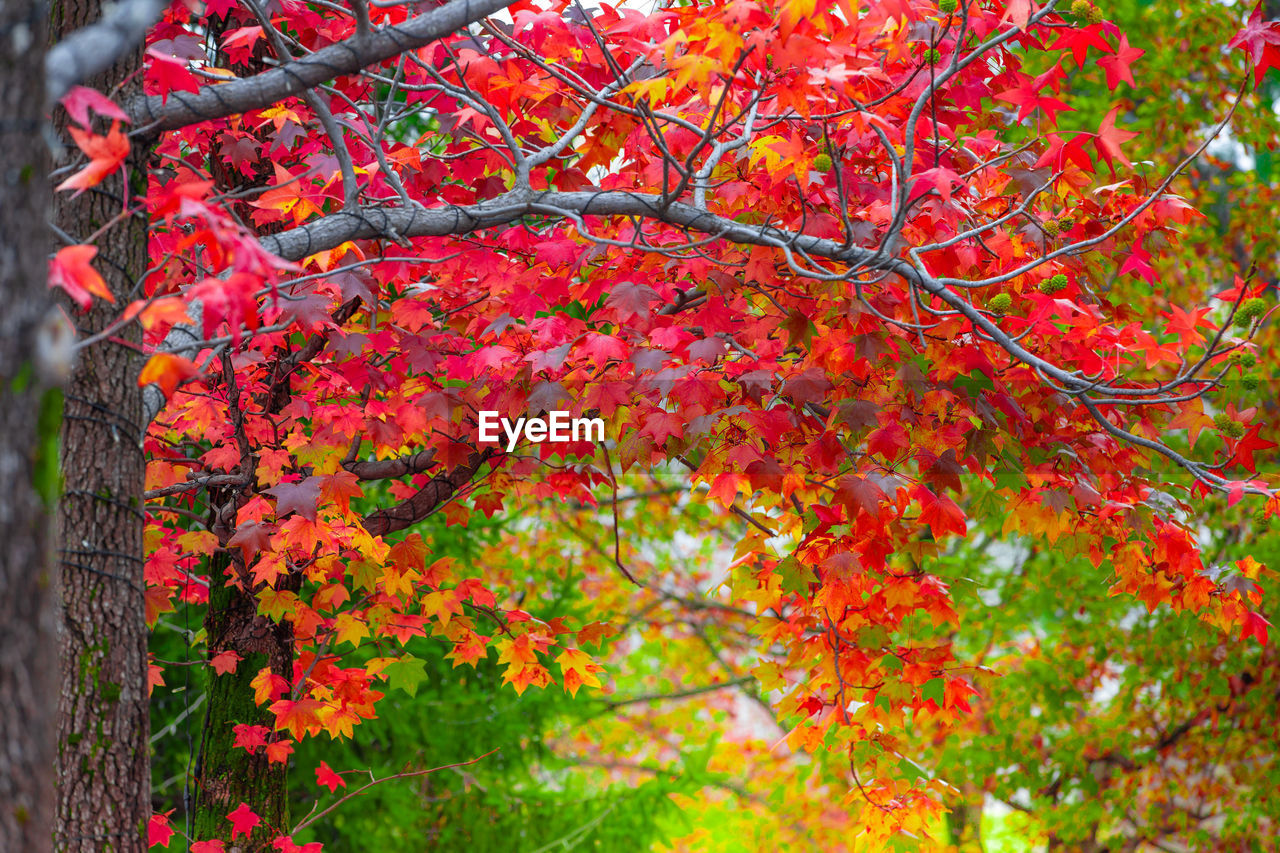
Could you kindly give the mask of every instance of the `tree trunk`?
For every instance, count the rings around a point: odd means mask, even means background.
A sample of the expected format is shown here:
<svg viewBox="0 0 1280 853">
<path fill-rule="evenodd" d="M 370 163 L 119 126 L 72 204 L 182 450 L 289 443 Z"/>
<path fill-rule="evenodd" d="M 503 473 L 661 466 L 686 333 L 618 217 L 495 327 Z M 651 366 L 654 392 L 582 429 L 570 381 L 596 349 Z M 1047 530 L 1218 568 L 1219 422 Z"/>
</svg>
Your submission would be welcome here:
<svg viewBox="0 0 1280 853">
<path fill-rule="evenodd" d="M 51 850 L 53 814 L 53 765 L 56 731 L 52 711 L 56 695 L 56 591 L 52 545 L 52 507 L 57 491 L 57 418 L 61 410 L 61 393 L 47 384 L 58 366 L 36 360 L 56 344 L 61 330 L 65 354 L 70 330 L 58 324 L 47 293 L 48 156 L 43 134 L 44 97 L 45 9 L 31 0 L 12 0 L 0 5 L 0 138 L 6 158 L 0 173 L 0 289 L 4 309 L 0 314 L 0 477 L 5 492 L 0 499 L 0 850 L 39 853 Z"/>
<path fill-rule="evenodd" d="M 983 849 L 981 830 L 981 821 L 983 813 L 982 791 L 965 788 L 962 796 L 951 803 L 946 819 L 949 841 L 959 853 L 982 853 Z"/>
<path fill-rule="evenodd" d="M 62 438 L 62 466 L 65 488 L 59 511 L 63 599 L 57 771 L 58 799 L 55 839 L 59 851 L 142 851 L 145 847 L 142 829 L 150 810 L 147 632 L 144 605 L 143 493 L 145 465 L 141 442 L 141 393 L 135 381 L 142 364 L 137 325 L 82 350 L 67 389 Z M 78 196 L 63 192 L 55 197 L 54 220 L 63 235 L 80 243 L 102 230 L 93 240 L 99 251 L 93 263 L 116 298 L 115 306 L 98 299 L 86 314 L 71 308 L 81 339 L 103 330 L 134 297 L 147 265 L 147 223 L 142 202 L 146 194 L 145 150 L 136 145 L 124 170 Z M 100 18 L 99 0 L 60 0 L 52 10 L 51 23 L 55 40 Z M 140 90 L 141 47 L 86 85 L 107 92 L 130 77 L 119 98 Z"/>
<path fill-rule="evenodd" d="M 209 669 L 209 693 L 196 770 L 196 791 L 193 827 L 195 840 L 230 839 L 231 825 L 225 816 L 244 802 L 262 819 L 250 841 L 249 849 L 265 848 L 272 838 L 288 831 L 287 761 L 270 762 L 263 747 L 252 753 L 234 745 L 236 724 L 251 724 L 273 729 L 274 717 L 267 710 L 268 704 L 256 705 L 251 681 L 264 666 L 291 682 L 293 650 L 291 624 L 276 623 L 258 614 L 256 598 L 224 583 L 230 562 L 225 554 L 215 556 L 210 573 L 210 598 L 205 623 L 210 657 L 228 649 L 242 656 L 235 671 L 220 675 Z"/>
<path fill-rule="evenodd" d="M 209 659 L 228 649 L 242 656 L 235 671 L 221 675 L 208 668 L 208 700 L 195 771 L 194 839 L 230 841 L 231 825 L 225 816 L 245 802 L 261 819 L 246 847 L 250 850 L 267 849 L 272 838 L 288 832 L 287 760 L 271 762 L 262 747 L 253 753 L 234 745 L 236 724 L 250 724 L 273 730 L 275 721 L 266 704 L 257 705 L 252 680 L 265 666 L 292 684 L 294 646 L 291 623 L 276 623 L 260 614 L 242 561 L 221 551 L 211 560 L 209 600 L 205 623 Z M 255 188 L 267 185 L 271 167 L 265 162 L 258 163 L 252 176 L 228 169 L 220 156 L 211 158 L 211 171 L 217 191 L 243 197 L 229 207 L 250 228 L 253 208 L 242 198 Z M 241 63 L 232 63 L 221 53 L 216 63 L 243 77 L 266 71 L 267 43 L 260 40 L 252 57 Z M 212 526 L 222 545 L 235 531 L 218 521 L 236 517 L 234 510 L 215 510 Z M 233 22 L 226 16 L 211 27 L 216 39 Z M 254 230 L 257 236 L 282 230 L 282 224 L 274 223 Z M 297 588 L 300 576 L 281 580 L 281 588 Z M 226 586 L 226 580 L 233 575 L 245 578 L 242 585 Z M 211 506 L 222 506 L 223 500 L 211 493 Z M 224 498 L 237 506 L 244 498 L 232 495 Z M 284 732 L 272 732 L 268 739 L 287 738 Z M 266 149 L 267 137 L 260 131 L 258 137 Z M 251 473 L 252 461 L 246 459 L 241 461 Z M 234 382 L 234 378 L 224 374 L 223 384 Z"/>
</svg>

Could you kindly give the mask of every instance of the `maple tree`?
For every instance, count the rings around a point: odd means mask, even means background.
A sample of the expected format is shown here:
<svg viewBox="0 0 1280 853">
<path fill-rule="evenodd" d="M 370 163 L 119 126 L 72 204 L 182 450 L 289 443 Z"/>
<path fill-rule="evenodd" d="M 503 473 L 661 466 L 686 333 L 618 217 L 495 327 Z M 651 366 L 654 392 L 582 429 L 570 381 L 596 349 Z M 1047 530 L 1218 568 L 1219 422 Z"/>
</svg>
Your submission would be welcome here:
<svg viewBox="0 0 1280 853">
<path fill-rule="evenodd" d="M 977 668 L 1031 669 L 1014 659 L 984 663 L 967 638 L 982 617 L 952 571 L 974 531 L 1048 542 L 1077 556 L 1029 579 L 1033 589 L 1090 572 L 1114 597 L 1080 596 L 1100 614 L 1138 602 L 1223 643 L 1268 643 L 1263 568 L 1243 555 L 1226 572 L 1203 558 L 1200 506 L 1275 515 L 1265 417 L 1234 389 L 1263 357 L 1272 260 L 1251 241 L 1230 247 L 1247 259 L 1202 308 L 1188 286 L 1157 287 L 1160 272 L 1196 256 L 1199 188 L 1178 183 L 1280 64 L 1278 28 L 1259 12 L 1208 41 L 1215 112 L 1173 157 L 1140 158 L 1132 111 L 1116 90 L 1139 83 L 1144 43 L 1090 2 L 697 3 L 653 10 L 547 2 L 270 4 L 247 1 L 167 6 L 140 54 L 67 93 L 56 118 L 76 159 L 56 171 L 61 245 L 49 268 L 83 334 L 64 435 L 64 596 L 77 630 L 64 635 L 61 847 L 133 849 L 138 815 L 148 812 L 144 686 L 168 690 L 187 670 L 144 657 L 142 628 L 177 613 L 206 661 L 203 721 L 180 822 L 163 807 L 145 821 L 149 843 L 222 851 L 234 843 L 310 852 L 315 821 L 289 812 L 289 761 L 320 738 L 357 740 L 395 694 L 455 668 L 493 669 L 517 696 L 554 685 L 583 704 L 627 685 L 632 699 L 554 743 L 598 779 L 665 777 L 673 766 L 748 806 L 718 815 L 736 833 L 789 827 L 832 850 L 921 842 L 993 775 L 980 761 L 931 760 L 924 745 L 978 743 L 995 689 Z M 506 446 L 477 441 L 478 412 L 533 416 L 558 409 L 605 420 L 608 442 Z M 777 749 L 732 727 L 694 761 L 686 698 L 732 715 L 736 695 L 765 712 Z M 485 562 L 459 560 L 419 526 L 434 515 L 458 527 L 509 517 L 504 543 Z M 718 543 L 727 563 L 716 574 L 652 554 L 687 535 Z M 570 576 L 588 603 L 570 610 L 545 564 L 571 556 L 587 567 Z M 326 757 L 313 770 L 334 797 L 350 796 L 349 769 Z M 639 625 L 662 651 L 631 655 L 619 628 Z M 145 430 L 141 453 L 116 458 L 107 442 Z M 1078 637 L 1045 656 L 1064 661 L 1101 640 Z M 422 779 L 482 753 L 403 771 Z M 716 833 L 693 833 L 677 843 L 706 850 Z M 79 774 L 84 758 L 128 771 Z M 758 801 L 734 769 L 770 790 Z M 565 503 L 601 510 L 562 520 Z"/>
</svg>

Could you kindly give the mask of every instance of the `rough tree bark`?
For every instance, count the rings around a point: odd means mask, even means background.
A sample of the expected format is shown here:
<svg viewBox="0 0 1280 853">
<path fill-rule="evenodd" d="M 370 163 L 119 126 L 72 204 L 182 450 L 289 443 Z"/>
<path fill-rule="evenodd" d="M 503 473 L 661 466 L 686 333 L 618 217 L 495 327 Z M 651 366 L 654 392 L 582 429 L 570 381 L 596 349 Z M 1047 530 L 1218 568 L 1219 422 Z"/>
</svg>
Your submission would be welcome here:
<svg viewBox="0 0 1280 853">
<path fill-rule="evenodd" d="M 59 511 L 63 597 L 57 767 L 58 801 L 54 845 L 63 851 L 142 851 L 145 847 L 142 828 L 150 811 L 147 633 L 144 608 L 143 537 L 144 461 L 141 444 L 141 393 L 135 381 L 142 363 L 138 349 L 139 334 L 135 325 L 82 350 L 67 388 L 62 437 L 62 468 L 66 485 Z M 94 263 L 117 300 L 115 306 L 99 301 L 86 313 L 72 311 L 81 339 L 103 330 L 134 297 L 147 265 L 147 223 L 139 202 L 146 192 L 145 151 L 136 145 L 125 170 L 79 196 L 59 192 L 54 201 L 54 220 L 62 238 L 82 243 L 92 237 L 99 251 Z M 99 0 L 59 0 L 50 17 L 55 40 L 100 20 Z M 119 98 L 140 90 L 140 46 L 86 84 L 106 93 L 127 79 Z"/>
<path fill-rule="evenodd" d="M 61 409 L 60 393 L 46 382 L 51 365 L 40 363 L 38 352 L 56 343 L 57 326 L 46 284 L 48 239 L 45 224 L 49 205 L 47 147 L 41 132 L 44 103 L 45 8 L 32 0 L 11 0 L 0 5 L 0 140 L 6 159 L 0 167 L 0 295 L 5 309 L 0 314 L 0 479 L 5 492 L 0 497 L 0 850 L 43 852 L 52 849 L 54 728 L 52 711 L 56 695 L 56 594 L 52 545 L 52 502 L 56 499 L 57 415 Z"/>
<path fill-rule="evenodd" d="M 251 753 L 234 745 L 236 724 L 260 725 L 273 729 L 274 719 L 265 706 L 257 706 L 251 682 L 263 667 L 291 681 L 293 639 L 291 623 L 275 623 L 257 613 L 257 601 L 250 593 L 218 582 L 232 563 L 224 553 L 212 559 L 210 598 L 205 622 L 210 656 L 231 649 L 242 656 L 235 671 L 219 675 L 210 670 L 206 719 L 202 731 L 197 764 L 193 824 L 194 838 L 231 840 L 226 815 L 244 801 L 262 818 L 248 844 L 265 846 L 277 835 L 288 831 L 287 761 L 271 762 L 263 749 Z M 238 573 L 244 573 L 238 560 L 235 566 Z"/>
<path fill-rule="evenodd" d="M 257 705 L 252 681 L 264 667 L 292 683 L 294 647 L 292 625 L 260 616 L 249 576 L 238 549 L 227 550 L 227 540 L 234 532 L 235 514 L 244 499 L 236 489 L 210 492 L 211 527 L 223 549 L 213 556 L 210 567 L 210 596 L 204 624 L 209 659 L 224 651 L 235 651 L 241 658 L 235 671 L 219 675 L 210 666 L 207 708 L 195 768 L 193 828 L 195 839 L 233 841 L 226 815 L 245 802 L 261 819 L 247 842 L 248 849 L 265 849 L 274 837 L 289 831 L 287 761 L 271 761 L 264 749 L 251 753 L 235 745 L 235 725 L 246 724 L 275 728 L 268 704 Z M 251 175 L 218 169 L 211 173 L 218 191 L 245 195 L 267 184 L 272 171 L 268 163 L 260 162 Z M 263 58 L 268 52 L 265 42 L 260 42 L 257 51 L 243 63 L 231 64 L 224 54 L 217 62 L 239 76 L 255 76 L 268 70 Z M 239 397 L 230 355 L 223 358 L 223 382 L 230 399 L 235 429 L 243 429 Z M 238 201 L 231 206 L 232 212 L 259 236 L 280 229 L 276 224 L 263 229 L 252 229 L 252 205 Z M 239 474 L 252 478 L 257 462 L 251 457 L 241 458 Z M 296 590 L 300 585 L 300 575 L 283 579 L 279 587 Z M 280 406 L 288 402 L 287 388 L 278 402 Z M 286 737 L 283 732 L 272 732 L 270 739 Z M 234 576 L 240 582 L 228 587 L 226 581 Z"/>
</svg>

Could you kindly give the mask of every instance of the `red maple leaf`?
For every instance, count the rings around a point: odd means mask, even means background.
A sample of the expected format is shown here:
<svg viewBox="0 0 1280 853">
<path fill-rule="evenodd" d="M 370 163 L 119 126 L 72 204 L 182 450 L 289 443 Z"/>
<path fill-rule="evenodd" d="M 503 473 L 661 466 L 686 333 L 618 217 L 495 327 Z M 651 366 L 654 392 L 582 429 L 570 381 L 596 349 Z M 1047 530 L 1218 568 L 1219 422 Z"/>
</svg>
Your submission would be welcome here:
<svg viewBox="0 0 1280 853">
<path fill-rule="evenodd" d="M 1075 109 L 1059 99 L 1041 94 L 1041 89 L 1030 81 L 1020 87 L 1007 90 L 996 95 L 996 100 L 1003 100 L 1019 106 L 1018 121 L 1022 120 L 1038 109 L 1042 110 L 1050 121 L 1055 121 L 1057 113 L 1063 111 L 1071 111 Z"/>
<path fill-rule="evenodd" d="M 149 60 L 146 74 L 147 88 L 160 95 L 162 99 L 167 99 L 167 95 L 173 91 L 199 92 L 202 84 L 187 68 L 187 64 L 183 61 L 152 48 L 146 52 Z"/>
<path fill-rule="evenodd" d="M 282 518 L 290 512 L 296 512 L 309 521 L 315 521 L 321 490 L 321 478 L 313 476 L 296 483 L 282 483 L 263 491 L 277 498 L 276 509 L 277 517 Z"/>
<path fill-rule="evenodd" d="M 98 252 L 97 247 L 88 245 L 74 245 L 65 247 L 59 250 L 49 264 L 48 281 L 50 287 L 61 287 L 84 311 L 89 309 L 94 295 L 113 303 L 115 299 L 102 277 L 92 266 L 91 262 Z"/>
<path fill-rule="evenodd" d="M 872 481 L 855 475 L 846 475 L 840 479 L 836 493 L 836 499 L 847 507 L 850 518 L 854 515 L 858 508 L 865 510 L 868 514 L 874 516 L 878 514 L 880 503 L 887 498 L 884 492 L 879 485 Z"/>
<path fill-rule="evenodd" d="M 1071 50 L 1073 59 L 1078 67 L 1083 68 L 1089 47 L 1094 47 L 1103 52 L 1111 52 L 1111 47 L 1102 36 L 1101 28 L 1092 26 L 1069 30 L 1052 44 L 1050 50 L 1056 50 L 1065 48 Z"/>
<path fill-rule="evenodd" d="M 349 511 L 349 503 L 351 498 L 358 498 L 363 496 L 363 492 L 355 475 L 345 470 L 319 477 L 319 491 L 321 498 L 330 501 L 340 508 L 344 513 Z"/>
<path fill-rule="evenodd" d="M 242 802 L 237 809 L 226 815 L 226 819 L 232 823 L 231 841 L 235 839 L 240 833 L 249 838 L 253 829 L 259 825 L 260 819 L 258 815 L 250 809 L 246 803 Z"/>
<path fill-rule="evenodd" d="M 1127 34 L 1122 34 L 1114 55 L 1104 57 L 1098 60 L 1097 64 L 1105 70 L 1108 88 L 1113 92 L 1121 81 L 1125 82 L 1132 86 L 1136 84 L 1130 68 L 1131 64 L 1144 55 L 1145 51 L 1141 49 L 1131 47 L 1127 38 Z"/>
<path fill-rule="evenodd" d="M 191 853 L 225 853 L 225 843 L 221 840 L 206 840 L 192 843 L 189 849 Z"/>
<path fill-rule="evenodd" d="M 159 846 L 167 848 L 174 831 L 167 818 L 173 810 L 167 812 L 151 815 L 147 823 L 148 846 L 153 847 Z"/>
<path fill-rule="evenodd" d="M 1246 50 L 1254 67 L 1256 85 L 1260 84 L 1262 79 L 1270 68 L 1280 67 L 1280 22 L 1264 22 L 1262 18 L 1263 4 L 1259 2 L 1244 27 L 1228 44 L 1233 48 L 1239 47 Z"/>
<path fill-rule="evenodd" d="M 159 386 L 167 398 L 171 396 L 178 386 L 185 380 L 197 374 L 200 369 L 188 359 L 169 353 L 160 352 L 153 355 L 144 366 L 138 377 L 137 382 L 140 388 L 155 384 Z"/>
<path fill-rule="evenodd" d="M 606 307 L 614 309 L 620 319 L 625 321 L 636 317 L 647 317 L 649 312 L 649 306 L 660 298 L 657 292 L 651 287 L 642 283 L 626 282 L 620 282 L 614 286 L 605 303 Z"/>
<path fill-rule="evenodd" d="M 1020 106 L 1019 120 L 1023 119 L 1036 109 L 1042 109 L 1049 122 L 1054 122 L 1057 112 L 1075 110 L 1062 101 L 1043 93 L 1057 93 L 1060 88 L 1060 80 L 1065 77 L 1059 61 L 1046 71 L 1033 79 L 1027 78 L 1018 86 L 996 95 L 996 99 L 1007 101 Z"/>
<path fill-rule="evenodd" d="M 939 167 L 922 171 L 916 175 L 911 190 L 911 198 L 916 198 L 932 189 L 936 189 L 945 204 L 951 202 L 952 188 L 955 184 L 964 184 L 958 173 L 950 169 Z"/>
<path fill-rule="evenodd" d="M 60 101 L 74 122 L 87 130 L 90 126 L 90 110 L 102 116 L 128 122 L 128 116 L 119 106 L 98 91 L 82 86 L 74 86 Z"/>
<path fill-rule="evenodd" d="M 1257 466 L 1253 454 L 1255 450 L 1266 450 L 1276 447 L 1275 443 L 1262 437 L 1261 432 L 1264 424 L 1254 424 L 1248 428 L 1245 435 L 1236 443 L 1234 455 L 1232 461 L 1243 466 L 1250 471 L 1256 471 Z"/>
<path fill-rule="evenodd" d="M 264 32 L 262 26 L 246 26 L 227 31 L 224 35 L 222 43 L 223 50 L 231 64 L 242 64 L 248 62 L 252 56 L 256 43 L 264 37 Z"/>
<path fill-rule="evenodd" d="M 1241 641 L 1246 641 L 1252 636 L 1256 638 L 1261 645 L 1267 645 L 1269 621 L 1256 612 L 1250 611 L 1246 615 L 1243 621 Z"/>
<path fill-rule="evenodd" d="M 246 522 L 240 526 L 227 542 L 228 547 L 236 546 L 240 547 L 243 557 L 246 562 L 261 551 L 270 549 L 271 535 L 276 529 L 274 525 L 258 522 Z"/>
<path fill-rule="evenodd" d="M 1140 239 L 1132 245 L 1130 254 L 1119 270 L 1119 274 L 1133 273 L 1150 283 L 1155 283 L 1156 272 L 1150 265 L 1151 255 L 1143 248 Z"/>
<path fill-rule="evenodd" d="M 967 529 L 964 515 L 958 506 L 947 497 L 936 495 L 928 489 L 922 487 L 916 490 L 921 503 L 920 523 L 928 525 L 935 539 L 940 539 L 950 531 L 963 536 Z"/>
<path fill-rule="evenodd" d="M 1084 146 L 1086 141 L 1091 138 L 1089 134 L 1078 133 L 1069 138 L 1057 133 L 1048 134 L 1049 147 L 1034 164 L 1036 168 L 1051 166 L 1056 170 L 1062 170 L 1069 162 L 1073 162 L 1088 173 L 1093 170 L 1093 162 Z"/>
<path fill-rule="evenodd" d="M 305 844 L 299 844 L 293 840 L 293 835 L 278 835 L 274 841 L 271 841 L 271 847 L 273 847 L 281 853 L 319 853 L 324 849 L 324 845 L 317 841 L 309 841 Z"/>
<path fill-rule="evenodd" d="M 1018 30 L 1026 30 L 1033 8 L 1030 0 L 1010 0 L 1001 19 L 1001 23 L 1007 20 L 1012 22 Z"/>
<path fill-rule="evenodd" d="M 242 748 L 252 752 L 258 748 L 267 744 L 266 738 L 270 732 L 265 726 L 248 724 L 238 724 L 233 727 L 234 735 L 234 746 Z"/>
<path fill-rule="evenodd" d="M 332 770 L 326 762 L 322 761 L 315 771 L 318 785 L 326 787 L 332 792 L 335 792 L 338 787 L 346 787 L 346 783 L 338 773 Z"/>
<path fill-rule="evenodd" d="M 1168 316 L 1169 321 L 1166 331 L 1171 334 L 1177 335 L 1184 344 L 1201 340 L 1202 336 L 1199 330 L 1203 329 L 1212 330 L 1214 325 L 1205 318 L 1210 311 L 1208 307 L 1197 308 L 1187 311 L 1176 305 L 1170 305 Z"/>
<path fill-rule="evenodd" d="M 1099 156 L 1115 172 L 1113 158 L 1119 158 L 1126 166 L 1132 166 L 1131 162 L 1125 157 L 1120 148 L 1121 144 L 1138 136 L 1135 132 L 1122 131 L 1115 127 L 1115 119 L 1120 107 L 1115 107 L 1105 117 L 1095 138 L 1095 146 Z"/>
<path fill-rule="evenodd" d="M 292 836 L 279 836 L 272 841 L 272 847 L 282 853 L 321 853 L 322 849 L 322 842 L 310 842 L 300 845 L 293 841 Z"/>
</svg>

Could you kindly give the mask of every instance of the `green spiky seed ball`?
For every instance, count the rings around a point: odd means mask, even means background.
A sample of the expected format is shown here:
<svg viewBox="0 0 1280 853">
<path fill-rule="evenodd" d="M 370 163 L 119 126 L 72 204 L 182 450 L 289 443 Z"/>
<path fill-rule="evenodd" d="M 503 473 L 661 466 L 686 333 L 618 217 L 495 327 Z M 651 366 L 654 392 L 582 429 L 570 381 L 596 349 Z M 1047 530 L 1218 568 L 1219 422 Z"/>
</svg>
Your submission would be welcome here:
<svg viewBox="0 0 1280 853">
<path fill-rule="evenodd" d="M 1085 15 L 1085 20 L 1090 24 L 1097 24 L 1105 20 L 1105 15 L 1099 7 L 1091 3 Z"/>
<path fill-rule="evenodd" d="M 1229 362 L 1234 365 L 1240 365 L 1246 369 L 1254 367 L 1257 362 L 1257 357 L 1253 352 L 1242 350 L 1237 350 L 1232 352 L 1229 358 Z"/>
<path fill-rule="evenodd" d="M 1041 226 L 1046 235 L 1052 238 L 1057 236 L 1060 232 L 1060 225 L 1058 221 L 1054 219 L 1050 219 L 1043 222 Z"/>
<path fill-rule="evenodd" d="M 1083 19 L 1087 17 L 1088 9 L 1094 5 L 1088 0 L 1074 0 L 1070 8 L 1070 12 L 1074 17 Z"/>
<path fill-rule="evenodd" d="M 1223 434 L 1232 438 L 1239 438 L 1244 435 L 1245 429 L 1244 425 L 1239 421 L 1232 419 L 1224 413 L 1220 413 L 1214 417 L 1214 423 Z"/>
<path fill-rule="evenodd" d="M 935 64 L 940 60 L 941 56 L 940 51 L 935 48 L 930 48 L 923 53 L 923 60 L 929 64 Z"/>
<path fill-rule="evenodd" d="M 1068 231 L 1075 226 L 1075 217 L 1060 217 L 1057 221 L 1060 231 L 1060 233 Z"/>
<path fill-rule="evenodd" d="M 812 165 L 814 170 L 821 172 L 827 172 L 831 170 L 833 165 L 832 157 L 825 153 L 820 153 L 814 157 Z"/>
<path fill-rule="evenodd" d="M 1066 288 L 1068 284 L 1068 278 L 1063 274 L 1059 273 L 1042 282 L 1039 286 L 1039 290 L 1043 293 L 1050 295 L 1057 293 Z"/>
<path fill-rule="evenodd" d="M 944 14 L 950 14 L 956 10 L 958 6 L 958 0 L 938 0 L 937 8 Z"/>
<path fill-rule="evenodd" d="M 1012 305 L 1012 297 L 1007 293 L 999 293 L 990 298 L 987 303 L 989 310 L 996 314 L 1001 315 L 1005 314 Z"/>
<path fill-rule="evenodd" d="M 1256 390 L 1260 385 L 1260 378 L 1255 374 L 1250 373 L 1243 376 L 1241 382 L 1242 386 L 1247 390 L 1252 391 Z"/>
<path fill-rule="evenodd" d="M 1236 316 L 1236 323 L 1239 325 L 1247 325 L 1265 313 L 1267 306 L 1266 301 L 1259 297 L 1254 297 L 1243 302 L 1238 309 Z"/>
</svg>

